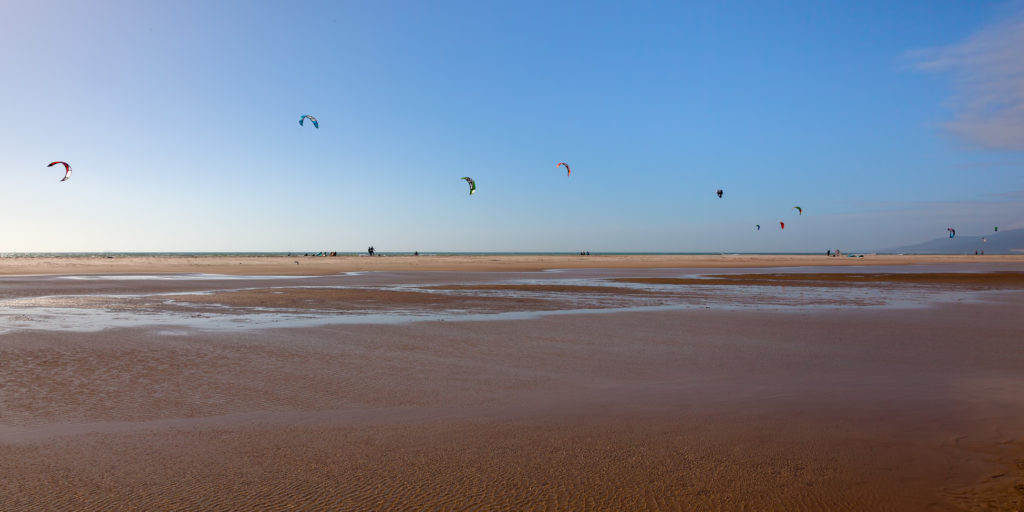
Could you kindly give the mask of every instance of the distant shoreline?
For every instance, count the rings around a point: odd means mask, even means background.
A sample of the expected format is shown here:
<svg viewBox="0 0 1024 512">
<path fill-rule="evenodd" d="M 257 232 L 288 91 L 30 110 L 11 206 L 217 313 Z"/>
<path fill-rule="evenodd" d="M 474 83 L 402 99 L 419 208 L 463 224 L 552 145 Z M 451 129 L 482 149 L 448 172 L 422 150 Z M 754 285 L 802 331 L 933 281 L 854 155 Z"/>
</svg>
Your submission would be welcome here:
<svg viewBox="0 0 1024 512">
<path fill-rule="evenodd" d="M 0 252 L 0 259 L 11 258 L 108 258 L 163 257 L 175 258 L 186 257 L 303 257 L 324 256 L 321 251 L 314 252 L 278 251 L 113 251 L 91 252 L 61 251 L 49 252 Z M 378 251 L 376 256 L 467 256 L 581 256 L 580 252 L 518 251 L 402 251 Z M 767 256 L 825 256 L 823 252 L 725 252 L 721 251 L 703 252 L 619 252 L 591 251 L 590 256 Z M 946 252 L 865 252 L 842 253 L 843 257 L 857 256 L 974 256 L 967 252 L 950 253 Z M 335 253 L 335 257 L 368 256 L 367 251 L 326 251 Z M 1019 255 L 1024 256 L 1024 249 L 1014 249 L 1007 253 L 992 252 L 987 254 L 993 256 Z"/>
<path fill-rule="evenodd" d="M 652 254 L 637 255 L 615 254 L 595 254 L 588 256 L 573 254 L 487 254 L 387 255 L 372 257 L 364 255 L 341 255 L 333 257 L 317 257 L 298 255 L 232 255 L 220 253 L 200 254 L 193 253 L 141 255 L 86 255 L 82 252 L 80 256 L 9 256 L 0 258 L 0 275 L 136 274 L 141 273 L 199 273 L 241 275 L 323 275 L 350 272 L 381 271 L 443 271 L 458 272 L 503 271 L 537 271 L 557 269 L 616 268 L 726 268 L 917 265 L 944 264 L 1024 264 L 1024 255 L 895 255 L 869 254 L 856 257 L 797 254 Z"/>
</svg>

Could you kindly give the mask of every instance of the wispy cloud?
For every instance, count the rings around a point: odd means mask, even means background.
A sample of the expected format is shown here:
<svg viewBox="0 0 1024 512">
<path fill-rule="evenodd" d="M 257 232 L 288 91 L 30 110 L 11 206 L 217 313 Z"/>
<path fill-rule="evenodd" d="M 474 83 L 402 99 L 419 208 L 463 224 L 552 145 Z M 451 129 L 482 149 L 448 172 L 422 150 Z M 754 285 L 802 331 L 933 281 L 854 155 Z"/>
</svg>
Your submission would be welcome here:
<svg viewBox="0 0 1024 512">
<path fill-rule="evenodd" d="M 1024 219 L 1024 210 L 1020 207 L 1024 199 L 1024 190 L 989 194 L 984 197 L 1000 199 L 945 201 L 874 201 L 856 200 L 844 201 L 843 203 L 852 206 L 858 212 L 871 214 L 880 213 L 909 212 L 917 212 L 928 215 L 938 214 L 942 215 L 957 214 L 976 214 L 986 216 L 996 213 L 1005 213 L 1014 218 Z"/>
<path fill-rule="evenodd" d="M 1019 11 L 1006 20 L 987 26 L 960 43 L 947 47 L 916 51 L 911 54 L 920 70 L 951 73 L 957 93 L 951 102 L 956 112 L 954 119 L 946 124 L 949 130 L 975 143 L 992 148 L 1024 150 L 1024 11 Z"/>
<path fill-rule="evenodd" d="M 991 194 L 989 195 L 998 198 L 1005 198 L 1015 200 L 1024 200 L 1024 190 L 1017 190 L 1015 191 L 1011 191 L 999 193 Z"/>
<path fill-rule="evenodd" d="M 966 162 L 955 164 L 951 164 L 950 168 L 959 169 L 988 169 L 1015 168 L 1024 169 L 1024 161 L 978 161 L 974 162 Z"/>
</svg>

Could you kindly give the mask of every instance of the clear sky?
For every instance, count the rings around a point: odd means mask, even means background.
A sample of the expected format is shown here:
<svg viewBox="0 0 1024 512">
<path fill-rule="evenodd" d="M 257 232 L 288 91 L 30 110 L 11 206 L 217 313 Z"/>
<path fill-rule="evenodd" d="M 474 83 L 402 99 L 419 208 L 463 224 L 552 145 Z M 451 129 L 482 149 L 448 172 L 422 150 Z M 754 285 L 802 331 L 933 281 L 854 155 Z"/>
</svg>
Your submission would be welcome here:
<svg viewBox="0 0 1024 512">
<path fill-rule="evenodd" d="M 381 251 L 720 251 L 785 252 L 875 249 L 944 237 L 948 225 L 967 235 L 1024 227 L 1024 3 L 975 1 L 491 2 L 25 1 L 0 2 L 0 251 L 361 251 L 372 243 Z M 70 162 L 74 176 L 61 184 L 62 170 L 44 167 L 54 159 Z M 320 129 L 297 124 L 302 113 L 318 117 Z M 473 176 L 479 190 L 471 197 L 462 176 Z M 571 177 L 555 164 L 569 162 Z"/>
</svg>

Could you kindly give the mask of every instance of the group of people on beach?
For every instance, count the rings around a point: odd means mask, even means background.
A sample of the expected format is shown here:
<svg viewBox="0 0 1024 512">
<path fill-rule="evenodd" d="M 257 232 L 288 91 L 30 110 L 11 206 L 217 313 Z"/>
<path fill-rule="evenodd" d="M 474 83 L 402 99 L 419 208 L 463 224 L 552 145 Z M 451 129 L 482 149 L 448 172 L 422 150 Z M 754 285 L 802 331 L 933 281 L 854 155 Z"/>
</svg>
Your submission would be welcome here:
<svg viewBox="0 0 1024 512">
<path fill-rule="evenodd" d="M 304 256 L 311 257 L 309 256 L 322 257 L 335 257 L 338 255 L 336 251 L 322 251 L 315 253 L 304 253 Z M 372 246 L 370 246 L 367 251 L 369 256 L 373 256 L 377 255 L 376 249 Z M 419 256 L 419 251 L 415 251 L 412 256 Z M 589 255 L 589 251 L 585 254 Z M 291 256 L 291 253 L 288 254 Z"/>
<path fill-rule="evenodd" d="M 373 246 L 369 246 L 367 252 L 369 256 L 373 256 L 377 255 L 376 250 Z M 418 250 L 413 252 L 413 256 L 419 256 L 419 254 Z"/>
</svg>

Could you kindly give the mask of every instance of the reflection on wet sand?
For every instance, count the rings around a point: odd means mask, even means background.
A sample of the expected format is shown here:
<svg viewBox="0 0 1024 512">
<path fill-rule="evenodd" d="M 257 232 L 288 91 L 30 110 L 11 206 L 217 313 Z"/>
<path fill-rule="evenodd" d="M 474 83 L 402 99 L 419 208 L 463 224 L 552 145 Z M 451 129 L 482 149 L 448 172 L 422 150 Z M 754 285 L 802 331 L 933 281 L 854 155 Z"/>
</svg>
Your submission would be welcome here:
<svg viewBox="0 0 1024 512">
<path fill-rule="evenodd" d="M 481 320 L 480 315 L 499 315 L 494 318 L 526 318 L 526 313 L 624 311 L 675 308 L 768 308 L 917 307 L 936 302 L 971 299 L 973 291 L 1024 289 L 1022 273 L 1002 272 L 997 273 L 803 273 L 711 274 L 683 277 L 580 277 L 567 272 L 543 279 L 507 277 L 494 282 L 471 284 L 443 283 L 334 284 L 331 277 L 307 277 L 300 286 L 291 283 L 266 287 L 264 277 L 247 281 L 236 276 L 222 281 L 185 279 L 189 287 L 186 293 L 143 291 L 148 282 L 140 280 L 133 286 L 120 285 L 115 294 L 97 291 L 8 298 L 0 301 L 0 316 L 9 320 L 4 329 L 45 328 L 50 325 L 82 329 L 152 324 L 223 328 L 226 321 L 231 328 L 243 324 L 258 327 L 283 322 L 293 326 L 338 323 L 398 322 L 440 318 Z M 165 275 L 161 282 L 172 281 Z"/>
</svg>

